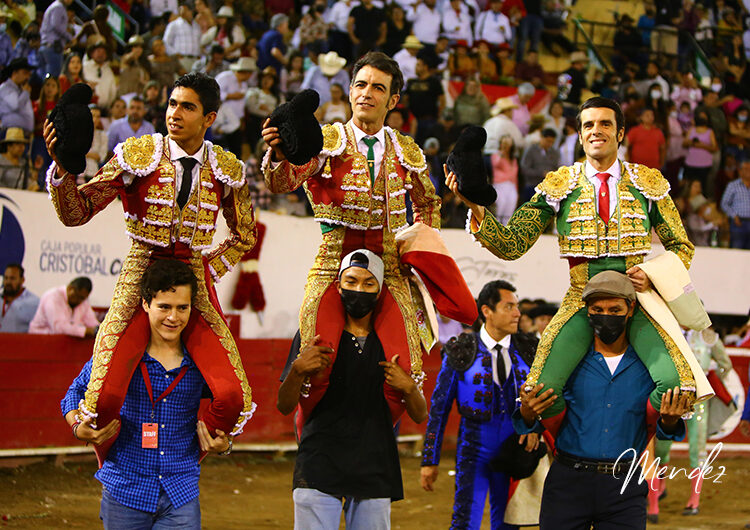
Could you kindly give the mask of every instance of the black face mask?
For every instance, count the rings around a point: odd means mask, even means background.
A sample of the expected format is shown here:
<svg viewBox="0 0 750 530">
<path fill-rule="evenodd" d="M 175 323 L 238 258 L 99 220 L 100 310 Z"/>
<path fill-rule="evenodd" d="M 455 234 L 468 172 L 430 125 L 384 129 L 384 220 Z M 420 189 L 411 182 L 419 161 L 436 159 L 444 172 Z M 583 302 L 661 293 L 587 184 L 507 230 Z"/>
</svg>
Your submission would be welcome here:
<svg viewBox="0 0 750 530">
<path fill-rule="evenodd" d="M 695 124 L 698 126 L 706 126 L 708 123 L 707 119 L 703 118 L 696 118 L 695 120 Z"/>
<path fill-rule="evenodd" d="M 627 316 L 596 314 L 589 314 L 588 317 L 595 334 L 606 344 L 612 344 L 621 336 L 625 329 L 627 321 Z"/>
<path fill-rule="evenodd" d="M 349 290 L 341 288 L 341 299 L 347 314 L 356 319 L 362 318 L 371 312 L 375 308 L 377 301 L 378 293 L 372 293 Z"/>
</svg>

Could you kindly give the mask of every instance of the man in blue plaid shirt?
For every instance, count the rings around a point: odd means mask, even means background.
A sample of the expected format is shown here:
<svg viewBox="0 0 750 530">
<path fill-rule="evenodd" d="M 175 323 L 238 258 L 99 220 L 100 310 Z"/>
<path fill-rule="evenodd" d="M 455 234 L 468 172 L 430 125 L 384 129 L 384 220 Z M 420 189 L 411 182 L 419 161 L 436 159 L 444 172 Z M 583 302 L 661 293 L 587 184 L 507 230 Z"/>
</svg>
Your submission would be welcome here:
<svg viewBox="0 0 750 530">
<path fill-rule="evenodd" d="M 200 471 L 199 461 L 201 452 L 228 453 L 231 449 L 231 439 L 223 432 L 217 429 L 215 438 L 211 437 L 204 423 L 197 420 L 200 400 L 208 388 L 200 372 L 182 343 L 181 334 L 189 319 L 193 299 L 197 289 L 196 278 L 188 265 L 178 260 L 156 260 L 144 273 L 141 284 L 142 305 L 149 318 L 151 334 L 147 348 L 131 379 L 119 418 L 104 426 L 96 426 L 91 419 L 79 417 L 77 407 L 85 392 L 90 378 L 92 361 L 87 362 L 61 402 L 61 410 L 77 439 L 98 444 L 114 436 L 118 436 L 101 468 L 94 475 L 103 485 L 100 516 L 106 529 L 150 528 L 155 525 L 162 528 L 201 529 L 198 482 Z"/>
</svg>

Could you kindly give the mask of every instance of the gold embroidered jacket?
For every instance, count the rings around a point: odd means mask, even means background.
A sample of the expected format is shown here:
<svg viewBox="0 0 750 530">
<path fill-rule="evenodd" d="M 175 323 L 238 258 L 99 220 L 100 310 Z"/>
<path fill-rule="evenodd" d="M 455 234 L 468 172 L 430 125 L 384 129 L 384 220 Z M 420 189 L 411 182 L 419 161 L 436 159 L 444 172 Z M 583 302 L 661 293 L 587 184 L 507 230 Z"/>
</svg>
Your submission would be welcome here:
<svg viewBox="0 0 750 530">
<path fill-rule="evenodd" d="M 176 203 L 175 169 L 170 159 L 167 138 L 155 134 L 129 139 L 116 147 L 114 156 L 90 182 L 77 188 L 74 177 L 55 178 L 56 168 L 53 164 L 48 173 L 48 189 L 59 218 L 67 226 L 78 226 L 87 222 L 119 195 L 122 199 L 126 222 L 126 233 L 133 239 L 156 247 L 168 247 L 178 241 L 198 252 L 210 248 L 216 227 L 216 222 L 220 205 L 231 235 L 217 247 L 206 254 L 209 270 L 216 281 L 237 263 L 247 250 L 253 247 L 256 236 L 255 221 L 248 189 L 244 176 L 243 165 L 234 155 L 205 141 L 206 157 L 200 172 L 200 179 L 184 208 L 180 210 Z M 126 174 L 133 175 L 132 181 L 127 186 L 123 178 Z M 225 198 L 225 185 L 231 189 Z"/>
<path fill-rule="evenodd" d="M 506 226 L 501 225 L 491 214 L 486 215 L 477 231 L 470 230 L 477 240 L 499 258 L 507 260 L 518 259 L 530 249 L 555 216 L 561 257 L 586 258 L 641 256 L 648 254 L 651 249 L 650 233 L 652 226 L 666 249 L 676 253 L 688 269 L 694 253 L 694 246 L 688 239 L 679 215 L 669 194 L 670 185 L 659 171 L 642 165 L 622 162 L 622 176 L 617 187 L 617 208 L 605 225 L 596 211 L 595 189 L 585 176 L 582 163 L 578 163 L 549 173 L 536 189 L 534 197 L 515 212 Z M 557 214 L 549 202 L 560 204 Z"/>
<path fill-rule="evenodd" d="M 303 184 L 314 211 L 315 221 L 357 229 L 381 229 L 387 226 L 392 232 L 407 227 L 405 194 L 409 193 L 413 204 L 414 220 L 436 228 L 440 227 L 440 201 L 431 182 L 423 153 L 411 138 L 385 126 L 385 150 L 379 173 L 371 186 L 366 157 L 358 151 L 351 125 L 337 124 L 323 126 L 324 146 L 319 156 L 302 166 L 294 166 L 285 160 L 272 169 L 270 160 L 271 150 L 266 153 L 261 167 L 268 187 L 273 193 L 290 193 Z"/>
</svg>

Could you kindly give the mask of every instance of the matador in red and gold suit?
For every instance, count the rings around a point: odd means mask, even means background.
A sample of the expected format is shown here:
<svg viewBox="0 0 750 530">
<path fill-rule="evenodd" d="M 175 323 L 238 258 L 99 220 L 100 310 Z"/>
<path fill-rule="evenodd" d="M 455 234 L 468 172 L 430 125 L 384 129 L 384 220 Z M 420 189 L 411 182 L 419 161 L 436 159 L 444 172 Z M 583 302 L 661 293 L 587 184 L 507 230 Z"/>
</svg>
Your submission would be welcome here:
<svg viewBox="0 0 750 530">
<path fill-rule="evenodd" d="M 212 434 L 216 429 L 238 435 L 255 408 L 239 354 L 218 302 L 213 284 L 229 271 L 254 244 L 256 237 L 255 219 L 241 161 L 232 154 L 205 140 L 195 155 L 199 170 L 192 169 L 193 182 L 189 197 L 181 209 L 177 202 L 177 190 L 184 171 L 177 159 L 186 155 L 174 141 L 159 134 L 127 139 L 115 148 L 115 154 L 90 182 L 77 187 L 76 177 L 66 172 L 61 178 L 54 163 L 48 172 L 48 189 L 59 218 L 67 226 L 84 225 L 118 196 L 122 200 L 127 235 L 133 240 L 116 285 L 111 305 L 96 337 L 91 378 L 84 398 L 79 406 L 79 414 L 93 418 L 101 428 L 118 417 L 129 383 L 149 341 L 149 319 L 142 309 L 139 286 L 143 272 L 154 259 L 177 259 L 189 263 L 199 281 L 189 322 L 182 335 L 182 340 L 214 396 L 203 418 Z M 220 208 L 231 234 L 219 246 L 211 248 Z M 95 448 L 101 464 L 115 437 Z"/>
<path fill-rule="evenodd" d="M 306 164 L 297 167 L 288 161 L 274 162 L 269 148 L 261 166 L 268 188 L 275 193 L 288 193 L 303 185 L 322 231 L 322 241 L 313 266 L 309 272 L 299 319 L 302 345 L 311 344 L 316 335 L 320 336 L 318 343 L 336 349 L 345 323 L 344 309 L 334 284 L 343 257 L 356 249 L 365 248 L 379 255 L 384 263 L 384 287 L 375 310 L 374 328 L 383 346 L 386 360 L 399 353 L 398 364 L 421 385 L 423 377 L 421 353 L 430 349 L 437 331 L 430 324 L 433 301 L 442 315 L 471 324 L 477 317 L 476 304 L 457 267 L 440 240 L 440 201 L 430 180 L 424 155 L 413 139 L 385 126 L 377 134 L 384 148 L 378 171 L 369 172 L 368 159 L 357 148 L 357 135 L 365 135 L 351 122 L 323 125 L 323 150 Z M 301 414 L 297 415 L 297 425 L 301 425 L 327 390 L 327 383 L 313 383 L 309 393 L 300 399 Z M 401 394 L 385 384 L 384 390 L 395 423 L 404 411 Z M 407 193 L 411 200 L 415 224 L 410 227 L 407 221 Z M 410 269 L 418 271 L 418 281 Z"/>
</svg>

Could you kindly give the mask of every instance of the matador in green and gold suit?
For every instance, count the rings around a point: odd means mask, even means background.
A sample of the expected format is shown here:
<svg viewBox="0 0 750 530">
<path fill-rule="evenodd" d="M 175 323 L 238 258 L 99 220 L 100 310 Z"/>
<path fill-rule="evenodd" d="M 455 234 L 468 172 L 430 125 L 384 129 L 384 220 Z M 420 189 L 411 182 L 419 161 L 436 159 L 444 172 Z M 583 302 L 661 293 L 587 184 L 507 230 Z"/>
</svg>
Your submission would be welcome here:
<svg viewBox="0 0 750 530">
<path fill-rule="evenodd" d="M 537 187 L 531 200 L 518 208 L 505 227 L 488 211 L 479 225 L 470 210 L 467 228 L 476 240 L 496 256 L 504 260 L 517 260 L 526 253 L 553 221 L 557 230 L 561 258 L 568 259 L 570 266 L 570 286 L 558 311 L 543 333 L 526 386 L 544 383 L 545 390 L 553 387 L 556 395 L 561 395 L 564 384 L 587 352 L 593 339 L 593 334 L 581 296 L 584 286 L 593 275 L 605 270 L 624 272 L 631 267 L 640 264 L 651 250 L 651 231 L 653 227 L 666 250 L 676 253 L 688 269 L 694 253 L 694 246 L 688 239 L 675 206 L 669 195 L 669 184 L 659 171 L 642 165 L 616 161 L 610 169 L 609 188 L 611 192 L 609 220 L 606 224 L 598 214 L 595 169 L 588 163 L 579 163 L 550 172 Z M 682 354 L 672 340 L 649 315 L 637 307 L 628 329 L 628 339 L 657 386 L 650 396 L 649 408 L 652 413 L 659 410 L 663 392 L 678 385 L 682 390 L 695 391 L 694 377 Z M 564 415 L 566 401 L 559 399 L 543 413 L 543 423 L 554 435 Z"/>
</svg>

